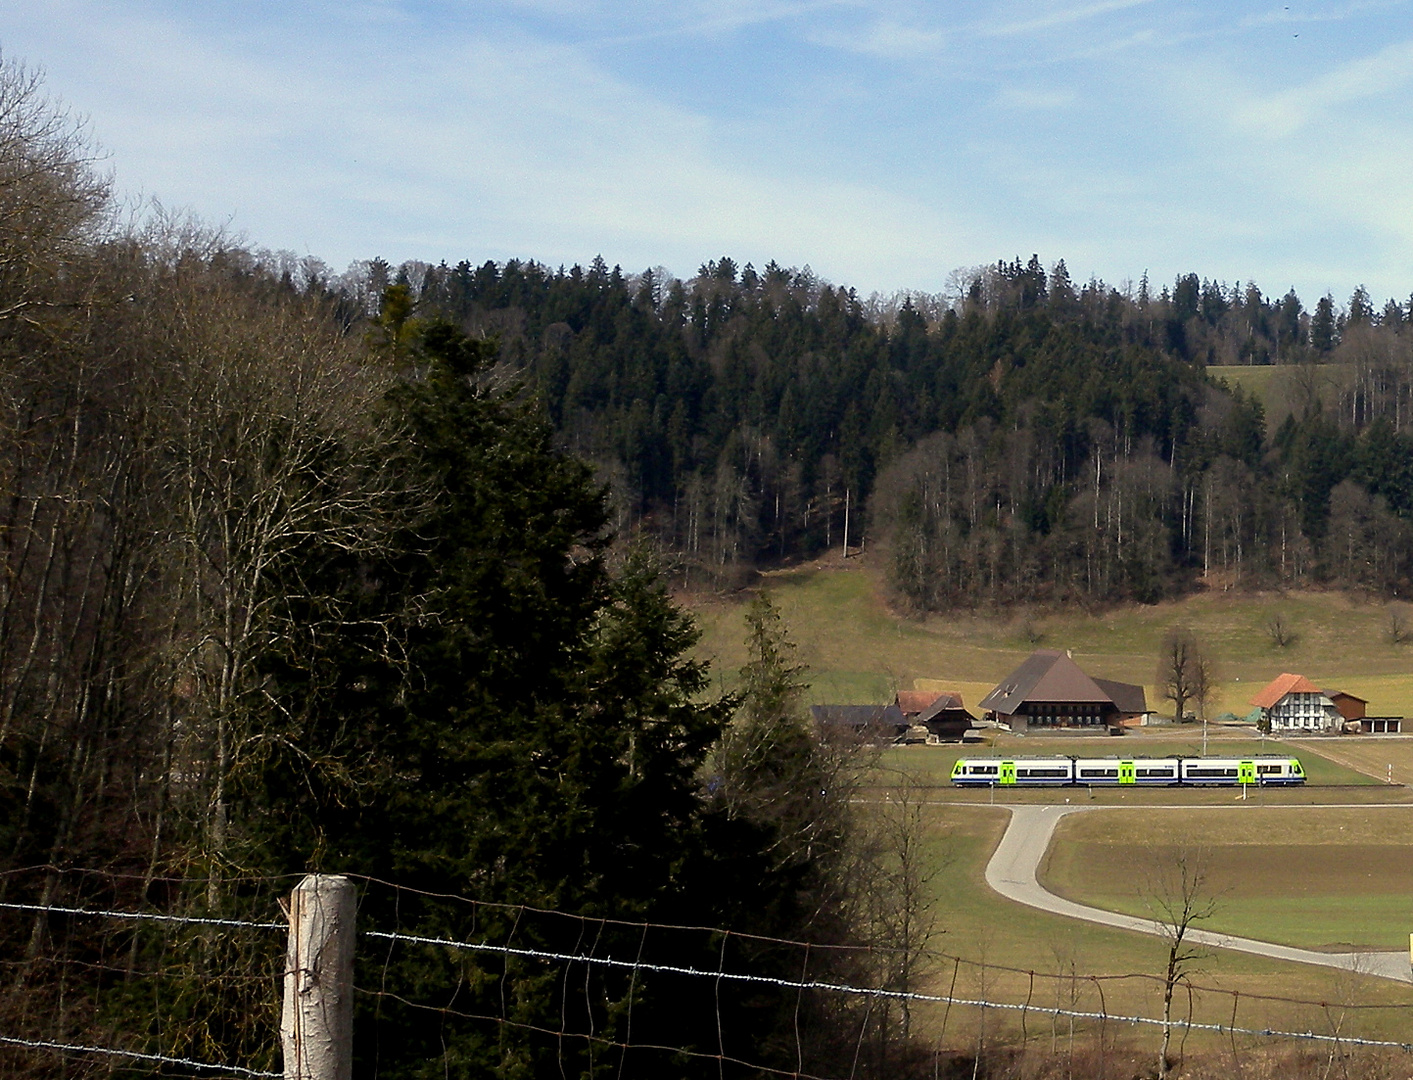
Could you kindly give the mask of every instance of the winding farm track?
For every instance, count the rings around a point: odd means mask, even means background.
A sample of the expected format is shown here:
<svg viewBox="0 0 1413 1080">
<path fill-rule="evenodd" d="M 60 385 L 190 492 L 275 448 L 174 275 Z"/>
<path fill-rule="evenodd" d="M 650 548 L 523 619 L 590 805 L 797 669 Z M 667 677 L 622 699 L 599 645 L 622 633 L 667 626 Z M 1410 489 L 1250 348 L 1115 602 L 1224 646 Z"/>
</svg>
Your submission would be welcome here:
<svg viewBox="0 0 1413 1080">
<path fill-rule="evenodd" d="M 1036 873 L 1061 818 L 1069 813 L 1088 812 L 1102 808 L 1043 805 L 1011 805 L 1008 827 L 986 868 L 986 881 L 991 888 L 1006 898 L 1048 912 L 1116 928 L 1166 937 L 1164 926 L 1152 920 L 1118 913 L 1069 901 L 1041 887 Z M 1245 952 L 1263 957 L 1347 970 L 1403 982 L 1413 982 L 1408 954 L 1401 951 L 1347 953 L 1314 951 L 1190 928 L 1185 939 L 1197 944 Z"/>
</svg>

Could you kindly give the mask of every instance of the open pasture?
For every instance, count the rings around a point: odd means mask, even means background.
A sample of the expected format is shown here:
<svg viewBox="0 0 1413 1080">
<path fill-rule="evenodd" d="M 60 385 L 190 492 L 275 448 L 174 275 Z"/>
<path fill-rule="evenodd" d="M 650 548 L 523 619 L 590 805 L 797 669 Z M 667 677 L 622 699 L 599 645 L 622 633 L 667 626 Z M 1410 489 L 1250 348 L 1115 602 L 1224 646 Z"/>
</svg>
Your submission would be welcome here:
<svg viewBox="0 0 1413 1080">
<path fill-rule="evenodd" d="M 1308 752 L 1314 752 L 1334 763 L 1386 783 L 1391 778 L 1393 784 L 1413 787 L 1413 736 L 1390 736 L 1331 739 L 1289 740 L 1285 743 L 1293 754 L 1300 756 Z"/>
<path fill-rule="evenodd" d="M 1063 1047 L 1070 1025 L 1045 1014 L 1045 1008 L 1101 1009 L 1111 1014 L 1161 1016 L 1161 974 L 1167 953 L 1161 940 L 1040 912 L 997 896 L 985 884 L 984 869 L 1005 828 L 1008 813 L 1000 808 L 942 805 L 933 807 L 928 835 L 940 871 L 932 883 L 936 924 L 931 941 L 936 955 L 922 984 L 926 991 L 1033 1005 L 1024 1021 L 1019 1013 L 955 1008 L 948 1014 L 941 1008 L 918 1009 L 917 1020 L 936 1032 L 946 1020 L 948 1045 L 964 1045 L 957 1036 L 976 1039 L 984 1022 L 988 1039 L 1019 1039 L 1023 1031 L 1040 1048 Z M 1226 951 L 1215 951 L 1199 963 L 1193 976 L 1193 1019 L 1198 1022 L 1232 1024 L 1245 1027 L 1329 1032 L 1332 1020 L 1344 1023 L 1343 1033 L 1405 1040 L 1413 987 L 1307 965 L 1283 963 Z M 1108 1025 L 1107 1038 L 1156 1049 L 1158 1036 L 1156 1028 Z M 1193 1048 L 1231 1045 L 1213 1036 L 1194 1033 L 1188 1039 Z M 1331 1003 L 1331 1009 L 1262 999 L 1262 995 Z M 1242 1036 L 1237 1042 L 1244 1055 L 1270 1042 Z M 1082 1021 L 1077 1026 L 1081 1039 L 1098 1034 L 1098 1024 Z M 1356 1003 L 1379 1006 L 1346 1016 L 1341 1007 Z M 1187 1016 L 1188 999 L 1185 992 L 1176 1015 Z M 1115 817 L 1119 814 L 1084 814 L 1074 818 Z"/>
<path fill-rule="evenodd" d="M 1288 415 L 1301 413 L 1307 405 L 1318 399 L 1327 407 L 1336 403 L 1340 395 L 1352 382 L 1354 375 L 1353 365 L 1345 363 L 1330 363 L 1317 365 L 1284 364 L 1274 365 L 1211 366 L 1206 369 L 1211 378 L 1224 381 L 1233 388 L 1238 387 L 1261 402 L 1265 411 L 1268 436 L 1274 433 Z"/>
<path fill-rule="evenodd" d="M 1389 950 L 1406 948 L 1413 925 L 1413 806 L 1348 808 L 1248 807 L 1149 810 L 1139 814 L 1118 810 L 1072 815 L 1061 822 L 1041 870 L 1042 883 L 1061 896 L 1107 909 L 1150 916 L 1181 856 L 1206 876 L 1200 894 L 1216 902 L 1216 911 L 1204 928 L 1313 949 L 1346 950 Z"/>
<path fill-rule="evenodd" d="M 1342 689 L 1368 699 L 1370 715 L 1413 715 L 1413 644 L 1390 641 L 1390 605 L 1344 594 L 1324 592 L 1253 594 L 1214 591 L 1153 605 L 1135 605 L 1103 611 L 962 612 L 913 617 L 892 609 L 886 599 L 882 563 L 872 564 L 872 555 L 843 562 L 836 555 L 799 567 L 760 575 L 757 586 L 769 589 L 809 670 L 810 703 L 878 703 L 890 701 L 899 688 L 959 689 L 970 708 L 1037 647 L 1067 648 L 1089 674 L 1145 685 L 1151 709 L 1171 709 L 1156 690 L 1157 658 L 1163 635 L 1174 626 L 1189 625 L 1215 661 L 1220 683 L 1209 714 L 1248 714 L 1252 695 L 1283 671 L 1301 671 L 1323 687 Z M 695 654 L 711 662 L 718 688 L 730 689 L 745 658 L 744 612 L 749 594 L 726 597 L 685 595 L 704 633 Z M 1279 613 L 1293 637 L 1284 648 L 1272 645 L 1265 627 Z"/>
</svg>

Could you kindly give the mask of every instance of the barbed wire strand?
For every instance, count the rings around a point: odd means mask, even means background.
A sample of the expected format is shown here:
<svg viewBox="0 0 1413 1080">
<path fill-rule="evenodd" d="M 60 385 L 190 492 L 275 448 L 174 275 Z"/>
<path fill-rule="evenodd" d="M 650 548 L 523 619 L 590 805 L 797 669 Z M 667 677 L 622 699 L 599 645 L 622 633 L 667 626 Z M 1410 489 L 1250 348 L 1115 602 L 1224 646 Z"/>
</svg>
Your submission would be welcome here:
<svg viewBox="0 0 1413 1080">
<path fill-rule="evenodd" d="M 183 916 L 127 911 L 76 908 L 54 905 L 43 905 L 0 902 L 0 909 L 61 914 L 74 916 L 103 917 L 127 921 L 146 921 L 177 924 L 206 925 L 269 930 L 288 930 L 288 923 L 260 923 L 243 920 L 193 916 Z"/>
<path fill-rule="evenodd" d="M 654 973 L 706 978 L 787 989 L 813 990 L 879 999 L 902 1000 L 938 1004 L 954 1004 L 966 1007 L 1018 1011 L 1029 1007 L 1022 1004 L 858 986 L 814 980 L 803 981 L 771 976 L 705 970 L 674 965 L 643 963 L 612 958 L 569 954 L 550 951 L 391 933 L 383 931 L 362 931 L 363 936 L 408 943 L 558 962 L 579 963 L 625 969 L 635 968 Z M 1157 1018 L 1111 1014 L 1101 1004 L 1101 1011 L 1056 1010 L 1062 1016 L 1120 1023 L 1181 1026 L 1191 1030 L 1228 1033 L 1228 1025 L 1182 1021 L 1167 1021 Z M 1259 1036 L 1353 1043 L 1353 1038 L 1275 1029 L 1242 1029 L 1234 1029 L 1237 1033 Z M 1359 1039 L 1359 1045 L 1391 1047 L 1413 1052 L 1413 1042 Z"/>
<path fill-rule="evenodd" d="M 161 1064 L 178 1065 L 187 1068 L 219 1073 L 223 1072 L 248 1077 L 282 1080 L 286 1074 L 252 1069 L 241 1066 L 213 1064 L 192 1059 L 105 1047 L 98 1047 L 41 1040 L 27 1040 L 16 1037 L 0 1035 L 0 1044 L 68 1053 L 96 1054 L 144 1061 Z"/>
</svg>

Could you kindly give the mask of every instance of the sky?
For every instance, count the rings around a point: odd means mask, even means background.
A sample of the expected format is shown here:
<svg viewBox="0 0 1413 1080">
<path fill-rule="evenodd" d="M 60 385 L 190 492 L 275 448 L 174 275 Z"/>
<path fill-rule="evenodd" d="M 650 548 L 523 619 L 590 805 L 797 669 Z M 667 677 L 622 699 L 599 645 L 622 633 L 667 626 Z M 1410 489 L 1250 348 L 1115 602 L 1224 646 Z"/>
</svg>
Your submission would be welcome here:
<svg viewBox="0 0 1413 1080">
<path fill-rule="evenodd" d="M 1064 258 L 1072 278 L 1126 287 L 1147 272 L 1155 290 L 1184 272 L 1229 283 L 1253 281 L 1271 296 L 1295 287 L 1308 306 L 1328 291 L 1341 303 L 1363 283 L 1378 306 L 1413 293 L 1413 0 L 1330 3 L 1287 0 L 951 0 L 248 0 L 0 0 L 0 51 L 45 72 L 48 90 L 87 120 L 120 192 L 222 224 L 254 246 L 317 256 L 338 269 L 359 258 L 587 263 L 597 255 L 631 273 L 659 265 L 685 278 L 710 258 L 810 267 L 823 279 L 868 293 L 944 292 L 957 269 L 1037 254 L 1047 267 Z"/>
</svg>

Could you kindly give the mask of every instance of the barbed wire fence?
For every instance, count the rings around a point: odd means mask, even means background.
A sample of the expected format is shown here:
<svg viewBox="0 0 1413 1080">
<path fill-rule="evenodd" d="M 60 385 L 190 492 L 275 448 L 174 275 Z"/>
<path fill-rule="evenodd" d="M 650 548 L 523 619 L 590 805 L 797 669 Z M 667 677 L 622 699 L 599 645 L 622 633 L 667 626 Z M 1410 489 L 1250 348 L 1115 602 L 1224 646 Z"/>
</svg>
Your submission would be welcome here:
<svg viewBox="0 0 1413 1080">
<path fill-rule="evenodd" d="M 480 1043 L 552 1068 L 631 1077 L 685 1062 L 726 1074 L 837 1080 L 874 1074 L 881 1011 L 907 1003 L 914 1011 L 913 1066 L 923 1045 L 935 1074 L 960 1057 L 981 1077 L 1026 1054 L 1087 1062 L 1085 1075 L 1118 1075 L 1125 1054 L 1166 1021 L 1151 1007 L 1164 980 L 1148 973 L 1083 974 L 1073 957 L 1046 971 L 1006 966 L 941 951 L 928 952 L 921 990 L 840 980 L 839 971 L 869 973 L 868 950 L 778 939 L 715 928 L 617 920 L 453 897 L 367 878 L 353 878 L 358 891 L 357 968 L 347 1004 L 357 1012 L 360 1074 L 396 1073 L 406 1054 L 427 1052 L 401 1035 L 417 1017 L 482 1033 Z M 224 879 L 218 904 L 197 910 L 214 893 L 192 879 L 126 879 L 117 875 L 37 868 L 1 877 L 0 1071 L 9 1076 L 171 1075 L 336 1080 L 335 1074 L 296 1070 L 281 1052 L 281 1007 L 292 979 L 313 969 L 291 951 L 291 877 Z M 1413 1000 L 1360 1001 L 1364 989 L 1353 976 L 1332 1001 L 1257 993 L 1183 981 L 1183 1008 L 1171 1019 L 1180 1056 L 1189 1038 L 1232 1063 L 1231 1075 L 1254 1076 L 1253 1058 L 1302 1047 L 1345 1065 L 1359 1054 L 1413 1055 Z M 754 1006 L 794 1010 L 794 1039 L 761 1048 L 732 1030 Z M 820 1044 L 808 1027 L 845 1020 L 853 1026 Z M 660 1015 L 671 1008 L 692 1008 L 699 1022 L 675 1027 Z M 45 902 L 55 875 L 65 877 L 72 903 Z M 528 1009 L 525 986 L 555 1009 Z"/>
</svg>

